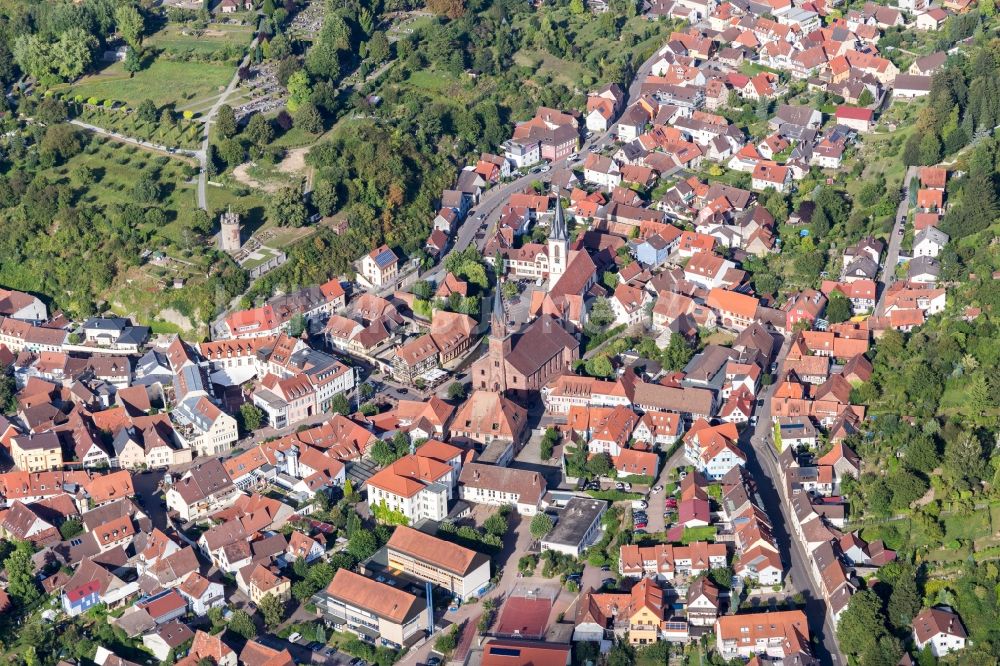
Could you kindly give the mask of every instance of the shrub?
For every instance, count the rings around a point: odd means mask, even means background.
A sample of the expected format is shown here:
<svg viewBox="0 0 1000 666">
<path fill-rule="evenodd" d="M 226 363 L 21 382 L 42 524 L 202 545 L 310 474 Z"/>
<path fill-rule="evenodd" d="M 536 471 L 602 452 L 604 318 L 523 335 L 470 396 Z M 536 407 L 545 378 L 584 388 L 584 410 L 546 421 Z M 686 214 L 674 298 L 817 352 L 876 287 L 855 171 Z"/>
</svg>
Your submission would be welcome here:
<svg viewBox="0 0 1000 666">
<path fill-rule="evenodd" d="M 190 110 L 187 110 L 183 111 L 182 115 L 184 119 L 190 120 L 194 118 L 194 112 Z"/>
</svg>

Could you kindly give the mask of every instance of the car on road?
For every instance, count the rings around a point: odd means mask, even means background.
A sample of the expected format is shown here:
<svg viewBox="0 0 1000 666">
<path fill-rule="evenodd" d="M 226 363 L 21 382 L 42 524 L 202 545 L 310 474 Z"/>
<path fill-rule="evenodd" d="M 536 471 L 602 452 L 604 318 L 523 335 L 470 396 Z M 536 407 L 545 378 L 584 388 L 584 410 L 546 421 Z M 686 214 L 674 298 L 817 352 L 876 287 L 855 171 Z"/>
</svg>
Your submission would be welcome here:
<svg viewBox="0 0 1000 666">
<path fill-rule="evenodd" d="M 904 229 L 903 227 L 899 227 L 897 234 L 901 236 L 904 235 Z"/>
<path fill-rule="evenodd" d="M 404 387 L 402 387 L 398 389 L 398 393 L 405 395 L 408 394 L 408 389 Z"/>
<path fill-rule="evenodd" d="M 593 153 L 595 153 L 600 152 L 601 148 L 598 146 L 592 146 L 588 148 L 588 152 Z"/>
<path fill-rule="evenodd" d="M 486 215 L 485 213 L 480 213 L 477 217 L 476 219 L 478 220 L 482 220 L 485 219 Z"/>
<path fill-rule="evenodd" d="M 651 494 L 657 494 L 663 490 L 663 486 L 658 484 L 651 489 Z"/>
<path fill-rule="evenodd" d="M 758 415 L 754 415 L 749 419 L 749 423 L 750 427 L 755 427 L 757 423 L 758 419 Z"/>
</svg>

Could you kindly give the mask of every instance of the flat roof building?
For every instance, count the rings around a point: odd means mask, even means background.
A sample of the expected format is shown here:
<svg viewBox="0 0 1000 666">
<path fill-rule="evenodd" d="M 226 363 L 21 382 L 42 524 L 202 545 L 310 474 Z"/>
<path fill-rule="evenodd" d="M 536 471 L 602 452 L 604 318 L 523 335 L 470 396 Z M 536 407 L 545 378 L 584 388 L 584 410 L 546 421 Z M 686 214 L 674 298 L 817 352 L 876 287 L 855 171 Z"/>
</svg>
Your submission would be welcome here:
<svg viewBox="0 0 1000 666">
<path fill-rule="evenodd" d="M 600 529 L 600 520 L 607 507 L 607 503 L 601 500 L 574 497 L 568 501 L 566 505 L 559 513 L 558 522 L 549 534 L 540 541 L 541 551 L 552 550 L 577 557 L 592 543 L 597 540 Z"/>
</svg>

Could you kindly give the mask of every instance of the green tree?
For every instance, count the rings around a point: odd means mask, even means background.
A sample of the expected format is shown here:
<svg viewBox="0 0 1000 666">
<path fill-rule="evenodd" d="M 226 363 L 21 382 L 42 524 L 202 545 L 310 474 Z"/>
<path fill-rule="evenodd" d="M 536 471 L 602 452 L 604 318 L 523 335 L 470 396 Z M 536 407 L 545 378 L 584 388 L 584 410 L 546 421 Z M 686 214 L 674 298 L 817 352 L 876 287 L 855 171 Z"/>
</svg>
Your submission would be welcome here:
<svg viewBox="0 0 1000 666">
<path fill-rule="evenodd" d="M 913 618 L 920 609 L 922 604 L 922 599 L 917 582 L 917 573 L 911 565 L 905 564 L 900 567 L 900 575 L 893 585 L 888 604 L 888 618 L 896 628 L 905 632 L 911 625 Z"/>
<path fill-rule="evenodd" d="M 923 135 L 920 142 L 920 163 L 928 165 L 937 163 L 941 156 L 941 142 L 935 132 L 931 131 L 926 131 Z"/>
<path fill-rule="evenodd" d="M 507 518 L 503 513 L 499 511 L 489 516 L 484 522 L 483 527 L 487 533 L 492 534 L 498 537 L 502 537 L 507 533 L 509 526 Z"/>
<path fill-rule="evenodd" d="M 140 12 L 133 6 L 129 4 L 122 4 L 117 7 L 114 12 L 114 17 L 117 30 L 132 49 L 138 50 L 142 43 L 143 34 L 145 27 L 143 18 Z"/>
<path fill-rule="evenodd" d="M 279 226 L 300 227 L 307 223 L 308 213 L 302 198 L 300 187 L 293 186 L 281 189 L 269 198 L 267 208 L 267 217 Z"/>
<path fill-rule="evenodd" d="M 63 123 L 47 127 L 39 146 L 41 153 L 50 155 L 58 162 L 62 162 L 78 154 L 84 148 L 79 132 L 71 125 Z"/>
<path fill-rule="evenodd" d="M 9 413 L 13 411 L 16 406 L 15 398 L 17 391 L 16 383 L 11 371 L 11 367 L 0 365 L 0 413 Z"/>
<path fill-rule="evenodd" d="M 62 32 L 56 39 L 38 34 L 22 34 L 15 40 L 13 50 L 14 57 L 22 70 L 39 79 L 48 80 L 54 77 L 61 80 L 72 80 L 81 75 L 92 63 L 93 51 L 97 46 L 97 39 L 80 27 L 72 27 Z"/>
<path fill-rule="evenodd" d="M 342 394 L 338 394 L 331 400 L 331 411 L 334 413 L 346 415 L 351 413 L 350 405 L 346 397 Z"/>
<path fill-rule="evenodd" d="M 311 134 L 320 134 L 323 130 L 323 121 L 322 116 L 316 106 L 312 103 L 307 101 L 300 106 L 295 114 L 294 119 L 295 126 Z"/>
<path fill-rule="evenodd" d="M 539 540 L 545 536 L 552 530 L 554 525 L 552 519 L 544 512 L 534 514 L 529 527 L 531 535 L 534 539 Z"/>
<path fill-rule="evenodd" d="M 862 590 L 852 596 L 848 606 L 840 618 L 837 629 L 839 641 L 842 649 L 850 655 L 857 656 L 876 653 L 879 640 L 887 634 L 881 601 L 875 593 L 870 590 Z"/>
<path fill-rule="evenodd" d="M 232 612 L 229 619 L 227 627 L 231 631 L 248 640 L 254 638 L 257 634 L 257 630 L 251 617 L 246 611 L 240 609 Z"/>
<path fill-rule="evenodd" d="M 250 433 L 260 428 L 262 424 L 264 415 L 261 409 L 251 402 L 245 402 L 240 407 L 240 415 L 245 433 Z"/>
<path fill-rule="evenodd" d="M 846 321 L 851 318 L 852 314 L 850 301 L 840 291 L 832 291 L 829 300 L 826 310 L 826 319 L 831 323 L 840 323 Z"/>
<path fill-rule="evenodd" d="M 612 461 L 609 454 L 605 453 L 597 453 L 590 457 L 586 464 L 586 469 L 592 476 L 599 477 L 606 477 L 613 469 Z"/>
<path fill-rule="evenodd" d="M 315 181 L 311 199 L 312 203 L 320 214 L 324 216 L 330 216 L 336 211 L 339 199 L 335 184 L 331 181 L 324 178 L 320 178 Z"/>
<path fill-rule="evenodd" d="M 215 117 L 215 121 L 216 129 L 220 136 L 227 139 L 234 137 L 238 131 L 238 125 L 233 108 L 227 104 L 223 104 L 219 109 Z"/>
<path fill-rule="evenodd" d="M 137 108 L 136 113 L 138 120 L 144 123 L 153 123 L 156 121 L 158 109 L 153 101 L 149 98 L 142 100 Z"/>
<path fill-rule="evenodd" d="M 34 549 L 30 543 L 26 541 L 15 540 L 13 550 L 4 562 L 4 568 L 7 572 L 7 593 L 23 608 L 31 606 L 42 597 L 42 591 L 35 579 L 35 568 L 31 560 Z"/>
<path fill-rule="evenodd" d="M 608 653 L 606 661 L 607 666 L 632 666 L 637 663 L 637 656 L 635 648 L 622 640 L 618 640 Z"/>
<path fill-rule="evenodd" d="M 274 130 L 271 122 L 260 113 L 255 113 L 250 119 L 243 133 L 250 142 L 259 148 L 267 146 L 274 139 Z"/>
<path fill-rule="evenodd" d="M 606 354 L 599 354 L 586 360 L 585 367 L 587 374 L 593 377 L 604 378 L 611 377 L 614 373 L 614 369 L 609 358 Z"/>
<path fill-rule="evenodd" d="M 237 137 L 232 137 L 221 142 L 218 152 L 219 156 L 226 164 L 227 168 L 233 169 L 243 163 L 246 159 L 246 151 L 242 142 Z"/>
<path fill-rule="evenodd" d="M 363 529 L 356 529 L 349 539 L 346 551 L 360 561 L 368 558 L 378 550 L 378 544 L 374 533 Z"/>
<path fill-rule="evenodd" d="M 454 400 L 463 400 L 466 395 L 466 390 L 465 385 L 459 382 L 453 382 L 449 386 L 447 394 L 449 399 Z"/>
<path fill-rule="evenodd" d="M 264 619 L 265 625 L 272 630 L 279 626 L 285 620 L 285 604 L 272 594 L 268 593 L 261 598 L 258 607 Z"/>
<path fill-rule="evenodd" d="M 671 371 L 679 371 L 683 369 L 694 355 L 694 351 L 681 334 L 672 334 L 667 347 L 663 355 L 663 364 L 665 368 Z"/>
<path fill-rule="evenodd" d="M 68 540 L 78 535 L 83 532 L 83 526 L 81 520 L 74 518 L 69 518 L 62 523 L 59 527 L 60 534 L 64 540 Z"/>
<path fill-rule="evenodd" d="M 555 427 L 549 427 L 546 430 L 541 440 L 540 449 L 540 458 L 545 461 L 552 459 L 555 445 L 560 441 L 560 433 Z"/>
<path fill-rule="evenodd" d="M 287 108 L 289 112 L 294 114 L 300 107 L 308 101 L 312 93 L 312 89 L 310 83 L 308 74 L 303 70 L 298 70 L 290 75 L 287 85 L 288 97 L 287 104 Z"/>
<path fill-rule="evenodd" d="M 920 133 L 915 132 L 911 134 L 904 145 L 902 156 L 904 166 L 912 166 L 921 164 L 921 140 Z"/>
<path fill-rule="evenodd" d="M 125 59 L 123 62 L 123 69 L 130 74 L 130 78 L 142 69 L 142 62 L 136 50 L 131 46 L 127 48 Z"/>
<path fill-rule="evenodd" d="M 384 467 L 396 461 L 398 458 L 389 443 L 384 440 L 379 440 L 371 447 L 370 455 L 371 459 L 379 465 Z"/>
<path fill-rule="evenodd" d="M 380 63 L 388 59 L 391 54 L 390 42 L 384 32 L 378 31 L 373 34 L 367 44 L 368 56 L 374 63 Z"/>
</svg>

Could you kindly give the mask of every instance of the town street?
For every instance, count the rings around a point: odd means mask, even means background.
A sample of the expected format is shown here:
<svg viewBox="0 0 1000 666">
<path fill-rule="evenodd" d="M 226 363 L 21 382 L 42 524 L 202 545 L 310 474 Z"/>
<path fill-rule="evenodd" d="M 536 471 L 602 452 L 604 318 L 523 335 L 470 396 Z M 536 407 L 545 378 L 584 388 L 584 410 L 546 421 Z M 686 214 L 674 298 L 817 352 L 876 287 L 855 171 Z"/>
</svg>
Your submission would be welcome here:
<svg viewBox="0 0 1000 666">
<path fill-rule="evenodd" d="M 773 443 L 773 424 L 771 418 L 771 397 L 777 386 L 776 382 L 761 390 L 756 399 L 764 403 L 754 412 L 758 418 L 755 428 L 743 430 L 739 444 L 748 455 L 747 468 L 755 482 L 762 505 L 768 516 L 786 573 L 785 589 L 792 594 L 802 593 L 806 600 L 806 613 L 809 620 L 811 634 L 819 638 L 821 649 L 816 649 L 816 655 L 823 663 L 837 666 L 844 664 L 838 644 L 834 625 L 821 589 L 814 577 L 803 545 L 790 529 L 794 517 L 778 472 L 778 455 Z M 785 341 L 777 357 L 778 370 L 774 377 L 781 377 L 789 343 Z"/>
<path fill-rule="evenodd" d="M 918 167 L 912 166 L 907 169 L 902 187 L 903 197 L 898 207 L 894 226 L 889 235 L 887 254 L 878 283 L 878 300 L 873 314 L 880 317 L 883 311 L 886 289 L 895 282 L 895 269 L 898 262 L 900 248 L 905 228 L 909 207 L 909 189 L 911 181 L 918 173 Z"/>
</svg>

